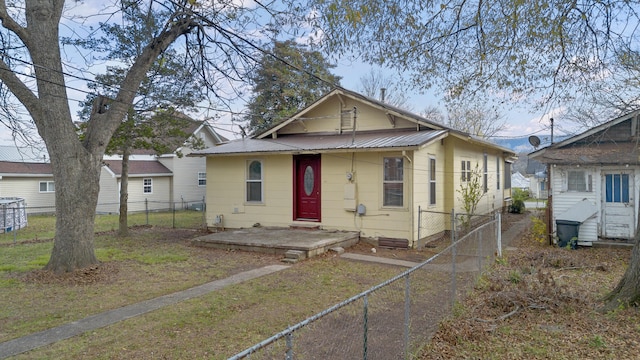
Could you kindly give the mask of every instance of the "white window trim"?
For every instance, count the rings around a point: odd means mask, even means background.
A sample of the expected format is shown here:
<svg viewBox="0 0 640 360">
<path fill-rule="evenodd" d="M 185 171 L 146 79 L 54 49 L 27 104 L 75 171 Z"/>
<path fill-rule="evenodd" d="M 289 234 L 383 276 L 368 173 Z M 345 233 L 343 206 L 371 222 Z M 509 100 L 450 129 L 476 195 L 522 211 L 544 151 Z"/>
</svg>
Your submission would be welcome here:
<svg viewBox="0 0 640 360">
<path fill-rule="evenodd" d="M 206 187 L 206 172 L 198 172 L 197 174 L 197 178 L 198 186 L 201 187 Z M 202 185 L 201 180 L 204 180 L 204 182 Z"/>
<path fill-rule="evenodd" d="M 264 161 L 259 159 L 250 159 L 246 161 L 245 170 L 245 204 L 264 204 Z M 249 183 L 260 183 L 260 200 L 248 200 L 249 195 L 247 187 Z M 249 168 L 252 162 L 259 162 L 261 166 L 260 167 L 261 172 L 260 173 L 260 179 L 249 180 L 250 169 Z"/>
<path fill-rule="evenodd" d="M 501 189 L 501 160 L 499 156 L 497 156 L 496 159 L 496 169 L 497 175 L 496 173 L 497 182 L 496 180 L 497 190 L 499 190 Z"/>
<path fill-rule="evenodd" d="M 471 173 L 472 175 L 471 166 L 471 161 L 469 160 L 463 160 L 465 159 L 461 160 L 461 181 L 463 182 L 467 182 L 471 180 Z"/>
<path fill-rule="evenodd" d="M 437 161 L 435 156 L 429 156 L 429 193 L 428 206 L 437 206 L 437 186 L 438 188 L 437 181 L 437 176 L 436 172 L 437 166 Z M 432 161 L 434 162 L 434 167 L 431 166 Z M 432 183 L 433 185 L 433 189 L 432 188 Z M 432 191 L 434 189 L 436 191 Z"/>
<path fill-rule="evenodd" d="M 143 194 L 153 194 L 153 178 L 143 178 Z M 145 183 L 148 179 L 149 181 L 149 185 L 146 185 Z M 149 188 L 149 192 L 146 191 L 147 186 Z"/>
<path fill-rule="evenodd" d="M 382 162 L 383 163 L 382 170 L 382 208 L 400 209 L 404 209 L 406 202 L 406 196 L 404 166 L 404 158 L 401 156 L 384 156 Z M 402 161 L 403 173 L 402 180 L 385 180 L 384 174 L 385 170 L 384 165 L 385 159 L 401 159 Z M 402 205 L 386 205 L 384 202 L 384 184 L 402 184 Z"/>
<path fill-rule="evenodd" d="M 39 193 L 54 193 L 55 191 L 55 186 L 54 181 L 40 181 L 39 184 L 39 188 L 38 186 Z M 43 183 L 46 183 L 46 191 L 42 191 L 41 188 L 41 187 Z"/>
<path fill-rule="evenodd" d="M 578 193 L 589 193 L 593 192 L 593 175 L 591 171 L 587 169 L 579 168 L 569 169 L 563 172 L 563 189 L 565 192 Z M 585 191 L 569 189 L 569 172 L 582 172 L 584 177 L 585 185 Z"/>
<path fill-rule="evenodd" d="M 489 188 L 488 168 L 488 156 L 485 152 L 483 155 L 483 180 L 482 178 L 483 184 L 483 192 L 486 193 L 488 192 Z"/>
</svg>

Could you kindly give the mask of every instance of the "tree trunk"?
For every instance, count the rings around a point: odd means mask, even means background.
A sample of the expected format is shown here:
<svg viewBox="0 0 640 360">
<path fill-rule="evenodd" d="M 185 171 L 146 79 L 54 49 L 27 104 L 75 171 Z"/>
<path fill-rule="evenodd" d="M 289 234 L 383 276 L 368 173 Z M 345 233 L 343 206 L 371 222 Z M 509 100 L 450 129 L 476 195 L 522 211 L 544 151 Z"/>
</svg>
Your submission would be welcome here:
<svg viewBox="0 0 640 360">
<path fill-rule="evenodd" d="M 119 216 L 119 230 L 118 232 L 119 236 L 124 237 L 128 236 L 128 184 L 129 162 L 130 151 L 128 146 L 125 146 L 122 157 L 122 167 L 121 176 L 120 193 Z"/>
<path fill-rule="evenodd" d="M 77 268 L 81 268 L 98 263 L 94 250 L 94 230 L 95 212 L 99 189 L 99 182 L 101 167 L 101 159 L 94 158 L 91 154 L 81 151 L 74 156 L 62 156 L 56 151 L 50 152 L 55 184 L 56 224 L 56 230 L 53 250 L 46 268 L 57 273 L 72 271 Z"/>
<path fill-rule="evenodd" d="M 605 312 L 614 310 L 620 307 L 635 306 L 640 305 L 640 245 L 639 247 L 640 232 L 637 232 L 634 239 L 635 244 L 634 245 L 628 267 L 624 275 L 614 290 L 604 298 L 605 303 L 601 310 L 601 311 Z"/>
<path fill-rule="evenodd" d="M 181 35 L 187 33 L 197 25 L 190 16 L 185 14 L 178 16 L 144 47 L 129 69 L 115 99 L 106 106 L 99 106 L 92 112 L 83 141 L 80 141 L 71 114 L 61 56 L 59 32 L 61 18 L 65 4 L 65 0 L 24 0 L 24 6 L 26 26 L 22 25 L 23 20 L 16 21 L 11 18 L 4 0 L 0 0 L 1 27 L 9 31 L 8 36 L 15 36 L 20 39 L 32 62 L 36 81 L 36 91 L 31 84 L 27 86 L 0 57 L 0 79 L 27 109 L 46 145 L 51 161 L 55 186 L 56 230 L 52 254 L 46 268 L 57 273 L 70 271 L 97 263 L 93 245 L 95 213 L 100 186 L 99 181 L 103 155 L 110 139 L 132 103 L 138 88 L 155 59 Z"/>
</svg>

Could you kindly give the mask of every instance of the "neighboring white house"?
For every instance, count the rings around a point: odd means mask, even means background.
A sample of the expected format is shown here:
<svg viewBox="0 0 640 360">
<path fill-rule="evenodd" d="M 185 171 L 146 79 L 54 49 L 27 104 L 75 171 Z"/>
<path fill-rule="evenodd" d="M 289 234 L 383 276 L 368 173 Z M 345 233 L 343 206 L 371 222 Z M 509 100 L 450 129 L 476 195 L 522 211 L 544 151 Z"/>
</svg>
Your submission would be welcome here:
<svg viewBox="0 0 640 360">
<path fill-rule="evenodd" d="M 511 174 L 511 185 L 512 189 L 517 188 L 523 190 L 528 190 L 529 188 L 529 182 L 527 178 L 519 172 L 514 172 L 516 173 Z"/>
<path fill-rule="evenodd" d="M 0 161 L 0 197 L 13 197 L 25 199 L 28 213 L 51 213 L 55 211 L 55 187 L 50 163 L 38 163 L 18 162 Z"/>
<path fill-rule="evenodd" d="M 143 161 L 129 161 L 128 204 L 128 211 L 135 212 L 150 210 L 157 210 L 170 209 L 172 201 L 171 190 L 174 174 L 158 161 Z M 100 183 L 101 187 L 96 212 L 101 213 L 117 213 L 119 209 L 119 192 L 122 170 L 122 161 L 106 160 L 101 173 Z"/>
<path fill-rule="evenodd" d="M 130 157 L 130 164 L 141 162 L 155 162 L 160 164 L 170 172 L 172 178 L 166 179 L 167 185 L 161 185 L 167 187 L 165 195 L 166 201 L 164 208 L 168 207 L 169 202 L 174 203 L 176 207 L 186 208 L 194 204 L 200 205 L 204 200 L 206 193 L 206 159 L 199 157 L 192 157 L 186 156 L 194 151 L 189 145 L 194 142 L 184 138 L 182 142 L 178 145 L 172 153 L 157 155 L 149 150 L 135 150 Z M 196 137 L 204 148 L 214 147 L 228 140 L 219 134 L 209 125 L 200 121 L 192 121 L 191 125 L 184 131 L 192 137 Z M 115 167 L 114 162 L 120 162 L 122 158 L 119 154 L 105 157 L 105 161 L 112 165 L 115 170 L 111 177 L 118 179 L 118 187 L 112 187 L 105 195 L 103 199 L 118 199 L 119 180 L 121 166 Z M 131 196 L 132 184 L 130 178 L 129 189 L 129 202 L 134 201 Z M 133 179 L 142 177 L 144 182 L 144 170 Z"/>
<path fill-rule="evenodd" d="M 129 162 L 129 211 L 169 209 L 173 206 L 186 207 L 196 203 L 199 209 L 206 194 L 206 159 L 199 157 L 187 157 L 193 150 L 187 146 L 194 141 L 183 140 L 172 153 L 157 156 L 147 151 L 135 151 Z M 47 212 L 55 212 L 55 186 L 50 163 L 33 161 L 32 159 L 48 159 L 46 153 L 39 153 L 35 156 L 18 157 L 26 152 L 0 148 L 0 193 L 0 197 L 19 197 L 25 199 L 28 213 Z M 99 194 L 97 211 L 101 213 L 117 213 L 119 209 L 119 193 L 122 169 L 120 156 L 105 156 L 104 165 L 101 173 Z M 213 147 L 228 140 L 214 132 L 212 127 L 204 122 L 194 120 L 184 132 L 198 138 L 204 147 Z M 1 161 L 6 158 L 14 161 Z M 19 159 L 31 159 L 26 161 Z"/>
<path fill-rule="evenodd" d="M 527 162 L 526 175 L 528 179 L 529 183 L 529 188 L 531 196 L 537 199 L 546 199 L 548 196 L 548 187 L 547 166 L 539 161 L 529 158 Z"/>
<path fill-rule="evenodd" d="M 580 134 L 531 153 L 530 157 L 548 165 L 550 180 L 551 215 L 553 232 L 557 231 L 558 223 L 577 223 L 579 228 L 578 240 L 579 244 L 588 245 L 606 239 L 614 239 L 631 242 L 637 230 L 640 193 L 640 152 L 638 148 L 640 130 L 639 121 L 640 111 L 633 111 Z"/>
</svg>

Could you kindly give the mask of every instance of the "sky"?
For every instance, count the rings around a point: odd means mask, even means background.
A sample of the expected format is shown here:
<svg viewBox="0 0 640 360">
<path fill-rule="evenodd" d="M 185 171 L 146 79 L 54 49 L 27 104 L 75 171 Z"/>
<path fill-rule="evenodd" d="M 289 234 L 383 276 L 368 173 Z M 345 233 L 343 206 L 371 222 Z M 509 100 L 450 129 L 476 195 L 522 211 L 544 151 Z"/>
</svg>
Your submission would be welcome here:
<svg viewBox="0 0 640 360">
<path fill-rule="evenodd" d="M 515 108 L 504 113 L 507 124 L 507 128 L 498 136 L 509 137 L 514 137 L 545 134 L 549 133 L 548 126 L 550 117 L 556 117 L 556 123 L 562 112 L 558 109 L 552 110 L 545 114 L 544 112 L 536 113 L 523 108 Z M 337 62 L 337 67 L 333 69 L 334 73 L 342 78 L 341 82 L 342 86 L 353 91 L 358 91 L 361 83 L 360 78 L 369 73 L 373 66 L 355 62 L 351 59 Z M 416 91 L 406 94 L 410 99 L 411 111 L 419 113 L 428 106 L 434 106 L 443 109 L 443 102 L 432 90 L 422 95 Z M 231 125 L 231 121 L 228 114 L 220 113 L 221 118 L 213 122 L 214 128 L 224 136 L 230 139 L 239 138 L 239 127 Z M 71 100 L 72 112 L 75 116 L 78 109 L 77 102 L 85 98 L 86 93 L 74 89 L 86 90 L 86 83 L 71 78 L 69 82 L 68 95 Z M 103 9 L 97 9 L 98 1 L 87 1 L 75 5 L 73 9 L 76 13 L 85 14 L 100 13 Z M 0 144 L 12 143 L 11 132 L 3 126 L 0 130 Z M 201 120 L 214 115 L 214 111 L 200 113 L 194 117 Z M 403 75 L 389 70 L 380 69 L 385 75 L 394 77 Z M 237 103 L 235 111 L 242 111 L 243 107 L 242 101 Z M 30 68 L 24 67 L 25 73 L 30 73 Z M 99 69 L 92 69 L 92 73 L 100 73 Z M 60 29 L 73 28 L 73 26 L 69 25 Z"/>
</svg>

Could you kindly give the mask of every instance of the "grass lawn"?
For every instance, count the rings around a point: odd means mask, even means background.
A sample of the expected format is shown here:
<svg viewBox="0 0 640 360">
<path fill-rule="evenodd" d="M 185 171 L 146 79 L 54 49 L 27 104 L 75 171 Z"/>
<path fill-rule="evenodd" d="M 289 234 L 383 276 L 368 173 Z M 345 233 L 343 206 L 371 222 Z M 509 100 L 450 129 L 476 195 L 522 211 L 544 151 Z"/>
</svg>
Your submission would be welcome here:
<svg viewBox="0 0 640 360">
<path fill-rule="evenodd" d="M 630 250 L 594 249 L 566 250 L 543 245 L 524 235 L 505 252 L 505 257 L 489 267 L 474 283 L 474 289 L 455 306 L 452 314 L 441 324 L 433 339 L 418 352 L 417 359 L 634 359 L 640 352 L 640 316 L 637 309 L 623 309 L 607 314 L 597 312 L 600 298 L 615 286 L 625 269 Z M 229 287 L 20 355 L 16 359 L 72 358 L 77 359 L 224 359 L 275 334 L 280 331 L 398 274 L 403 268 L 353 261 L 327 254 L 298 263 L 280 272 Z M 156 226 L 136 226 L 128 238 L 119 238 L 107 230 L 96 235 L 95 246 L 101 265 L 59 277 L 38 269 L 47 263 L 52 241 L 25 241 L 16 244 L 6 243 L 0 246 L 0 342 L 77 320 L 87 316 L 181 290 L 265 265 L 282 264 L 279 256 L 247 252 L 197 248 L 190 245 L 190 239 L 201 234 L 198 230 L 164 228 Z M 355 328 L 346 335 L 358 341 L 362 335 L 362 325 L 349 320 L 349 310 L 361 317 L 361 308 L 352 308 L 335 319 Z M 389 252 L 378 248 L 378 256 L 398 257 L 417 262 L 424 252 Z M 433 285 L 446 282 L 446 277 L 440 281 L 424 282 L 422 291 L 431 293 Z M 430 301 L 424 309 L 443 308 L 437 301 Z M 370 301 L 384 300 L 393 294 L 384 292 Z M 331 349 L 332 344 L 314 338 L 314 342 Z M 343 336 L 339 329 L 331 328 L 326 334 L 334 333 Z M 390 322 L 381 326 L 391 334 Z M 388 308 L 387 313 L 404 309 Z"/>
<path fill-rule="evenodd" d="M 16 358 L 132 359 L 149 358 L 200 358 L 221 359 L 226 358 L 298 322 L 397 274 L 398 268 L 342 260 L 331 256 L 322 256 L 302 262 L 275 274 L 225 288 L 207 295 L 128 320 L 21 355 Z M 1 342 L 83 318 L 87 316 L 177 291 L 229 276 L 236 273 L 271 264 L 282 264 L 281 257 L 256 253 L 197 248 L 189 245 L 189 239 L 202 234 L 196 230 L 153 227 L 135 227 L 128 238 L 118 238 L 111 232 L 98 233 L 95 241 L 96 253 L 101 263 L 98 267 L 56 278 L 39 269 L 47 263 L 52 241 L 2 245 L 0 257 L 0 337 Z"/>
<path fill-rule="evenodd" d="M 200 211 L 180 210 L 182 211 L 169 212 L 132 213 L 128 215 L 128 223 L 129 227 L 152 225 L 153 226 L 172 227 L 176 228 L 195 229 L 203 228 L 205 223 L 204 213 Z M 0 234 L 0 245 L 26 241 L 33 242 L 52 239 L 55 233 L 55 216 L 50 214 L 36 215 L 28 215 L 27 222 L 27 226 L 14 232 L 9 232 Z M 97 214 L 95 222 L 95 229 L 96 233 L 117 230 L 119 226 L 119 216 L 116 214 Z"/>
</svg>

